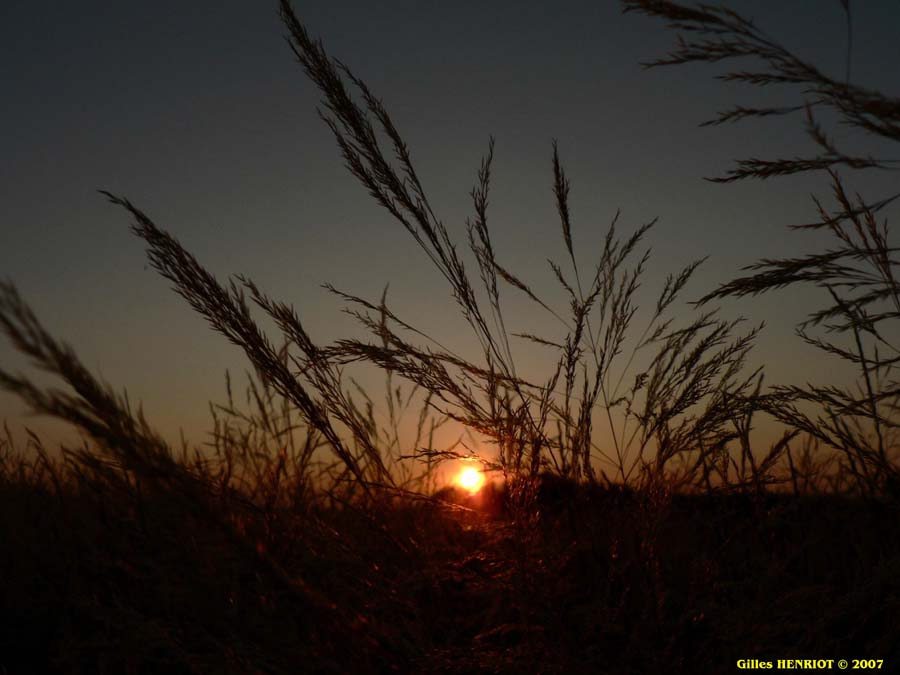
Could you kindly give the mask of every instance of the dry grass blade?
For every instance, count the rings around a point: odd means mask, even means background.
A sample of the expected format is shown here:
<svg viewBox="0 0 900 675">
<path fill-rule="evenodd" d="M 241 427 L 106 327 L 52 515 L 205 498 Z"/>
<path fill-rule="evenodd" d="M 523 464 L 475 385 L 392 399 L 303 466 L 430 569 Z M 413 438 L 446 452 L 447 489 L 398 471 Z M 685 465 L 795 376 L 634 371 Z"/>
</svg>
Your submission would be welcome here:
<svg viewBox="0 0 900 675">
<path fill-rule="evenodd" d="M 866 132 L 892 148 L 900 139 L 900 99 L 850 83 L 851 14 L 848 2 L 842 2 L 849 31 L 844 82 L 828 76 L 772 39 L 751 22 L 728 8 L 703 5 L 689 7 L 669 1 L 625 0 L 625 9 L 668 20 L 679 34 L 677 47 L 668 57 L 651 62 L 650 66 L 752 58 L 763 64 L 759 71 L 730 70 L 720 78 L 762 87 L 777 83 L 799 88 L 806 101 L 773 108 L 739 107 L 721 114 L 714 123 L 805 111 L 805 129 L 820 151 L 816 157 L 768 160 L 744 159 L 719 181 L 773 177 L 806 171 L 827 170 L 836 207 L 830 212 L 814 197 L 819 221 L 794 226 L 798 229 L 824 231 L 831 235 L 835 245 L 827 250 L 793 258 L 765 259 L 745 268 L 753 273 L 724 283 L 700 299 L 699 304 L 725 298 L 753 295 L 800 284 L 818 287 L 830 298 L 830 304 L 810 311 L 798 328 L 799 337 L 819 351 L 853 364 L 859 374 L 859 394 L 842 387 L 777 386 L 766 407 L 778 419 L 839 450 L 863 492 L 882 495 L 897 481 L 900 444 L 890 418 L 896 412 L 898 347 L 896 334 L 900 308 L 900 286 L 895 277 L 898 247 L 891 245 L 887 221 L 877 222 L 876 213 L 897 199 L 897 195 L 869 202 L 848 193 L 834 168 L 896 170 L 896 159 L 849 154 L 840 149 L 814 116 L 815 110 L 831 110 L 843 124 Z M 812 415 L 802 404 L 817 406 L 821 415 Z M 812 329 L 824 330 L 830 337 L 809 334 Z"/>
</svg>

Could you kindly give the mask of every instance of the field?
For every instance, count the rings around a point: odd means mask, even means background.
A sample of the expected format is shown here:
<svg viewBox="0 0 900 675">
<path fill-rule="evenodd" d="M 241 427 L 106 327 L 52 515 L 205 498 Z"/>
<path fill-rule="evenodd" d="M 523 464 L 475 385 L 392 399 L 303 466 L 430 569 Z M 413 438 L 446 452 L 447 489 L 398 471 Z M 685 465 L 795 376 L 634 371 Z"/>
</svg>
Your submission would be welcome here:
<svg viewBox="0 0 900 675">
<path fill-rule="evenodd" d="M 731 672 L 739 658 L 897 658 L 900 597 L 896 507 L 838 496 L 657 495 L 605 490 L 539 493 L 528 518 L 512 518 L 509 513 L 458 510 L 429 502 L 387 501 L 363 509 L 295 503 L 258 509 L 235 497 L 126 486 L 114 477 L 86 474 L 80 482 L 54 488 L 20 475 L 3 477 L 2 588 L 6 627 L 0 647 L 7 672 L 685 672 Z"/>
<path fill-rule="evenodd" d="M 761 260 L 691 303 L 682 296 L 703 258 L 667 275 L 648 307 L 639 307 L 655 221 L 631 228 L 612 218 L 600 251 L 578 251 L 563 159 L 553 143 L 551 184 L 565 260 L 549 261 L 563 305 L 499 262 L 488 223 L 494 141 L 490 140 L 470 193 L 472 215 L 461 239 L 436 216 L 403 138 L 377 95 L 312 37 L 286 0 L 280 13 L 298 63 L 321 95 L 321 114 L 350 172 L 411 237 L 440 274 L 479 351 L 474 355 L 446 344 L 395 313 L 385 291 L 374 300 L 331 289 L 368 335 L 318 345 L 307 330 L 309 318 L 239 274 L 220 282 L 176 238 L 126 197 L 104 192 L 146 247 L 148 263 L 220 337 L 241 348 L 253 370 L 243 386 L 227 380 L 225 403 L 211 403 L 210 444 L 172 447 L 129 399 L 92 373 L 73 350 L 48 332 L 11 281 L 0 283 L 0 329 L 13 347 L 57 383 L 50 387 L 0 366 L 0 385 L 38 413 L 67 423 L 79 431 L 80 443 L 47 449 L 38 434 L 0 438 L 0 673 L 363 673 L 367 672 L 734 673 L 742 660 L 865 659 L 890 672 L 900 663 L 900 443 L 897 436 L 900 290 L 892 272 L 898 264 L 884 212 L 897 196 L 867 200 L 849 189 L 838 170 L 887 172 L 893 160 L 839 149 L 819 120 L 834 117 L 887 145 L 900 140 L 900 101 L 851 83 L 849 45 L 846 81 L 833 80 L 727 8 L 627 0 L 623 9 L 667 20 L 684 38 L 653 67 L 754 57 L 760 71 L 730 70 L 724 79 L 754 86 L 788 85 L 806 97 L 796 107 L 731 108 L 711 123 L 796 114 L 817 151 L 807 158 L 741 159 L 719 182 L 819 172 L 831 196 L 814 202 L 819 220 L 796 226 L 830 242 L 801 257 Z M 764 369 L 747 365 L 761 326 L 723 315 L 719 303 L 781 292 L 786 287 L 816 288 L 825 302 L 797 319 L 797 339 L 855 374 L 851 385 L 764 384 Z M 515 332 L 505 293 L 519 295 L 553 328 L 541 334 Z M 361 363 L 384 377 L 383 401 L 346 374 Z M 543 375 L 516 360 L 518 340 L 546 351 Z M 763 445 L 756 430 L 762 419 L 779 432 Z M 436 439 L 446 429 L 459 429 L 459 442 L 441 445 Z"/>
</svg>

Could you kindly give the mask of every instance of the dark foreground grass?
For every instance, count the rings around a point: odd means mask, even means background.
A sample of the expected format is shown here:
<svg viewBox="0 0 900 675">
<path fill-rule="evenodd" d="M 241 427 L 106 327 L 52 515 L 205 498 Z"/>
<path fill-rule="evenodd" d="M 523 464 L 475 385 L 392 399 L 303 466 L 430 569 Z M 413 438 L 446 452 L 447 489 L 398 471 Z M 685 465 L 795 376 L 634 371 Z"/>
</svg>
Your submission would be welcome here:
<svg viewBox="0 0 900 675">
<path fill-rule="evenodd" d="M 900 552 L 896 509 L 883 503 L 833 496 L 668 495 L 597 489 L 573 491 L 564 499 L 539 496 L 528 516 L 451 509 L 433 502 L 388 500 L 363 509 L 309 504 L 307 511 L 248 510 L 227 499 L 211 499 L 206 509 L 191 509 L 178 495 L 159 491 L 115 491 L 113 482 L 79 481 L 57 469 L 58 482 L 6 472 L 0 490 L 0 601 L 5 613 L 0 641 L 0 673 L 453 672 L 732 672 L 742 658 L 876 658 L 895 665 L 900 656 Z"/>
<path fill-rule="evenodd" d="M 242 350 L 255 370 L 243 414 L 228 387 L 228 405 L 215 406 L 211 447 L 176 454 L 128 400 L 92 375 L 72 349 L 46 331 L 11 282 L 0 282 L 0 330 L 16 350 L 65 386 L 51 389 L 0 366 L 0 387 L 22 399 L 33 411 L 74 425 L 86 441 L 52 461 L 34 436 L 23 454 L 0 438 L 0 673 L 280 673 L 455 672 L 734 673 L 741 659 L 883 659 L 883 671 L 896 670 L 900 658 L 900 539 L 896 538 L 900 479 L 896 323 L 900 313 L 896 250 L 876 214 L 895 199 L 851 198 L 835 168 L 890 169 L 894 163 L 838 151 L 813 116 L 824 109 L 888 142 L 898 141 L 899 101 L 850 83 L 837 81 L 799 59 L 728 8 L 628 0 L 625 8 L 666 19 L 689 37 L 657 65 L 757 57 L 764 71 L 723 76 L 756 85 L 792 83 L 814 97 L 792 107 L 726 110 L 716 122 L 802 112 L 820 155 L 802 160 L 742 160 L 724 181 L 828 170 L 837 207 L 816 204 L 819 221 L 796 227 L 829 232 L 837 248 L 796 259 L 763 260 L 694 304 L 767 292 L 798 283 L 816 286 L 834 303 L 810 311 L 797 337 L 857 369 L 854 387 L 780 384 L 765 390 L 761 373 L 744 366 L 758 329 L 674 304 L 701 261 L 667 277 L 643 331 L 633 326 L 638 288 L 651 253 L 640 251 L 652 222 L 623 235 L 613 220 L 591 271 L 578 263 L 567 177 L 553 145 L 553 190 L 568 262 L 549 264 L 569 303 L 560 313 L 496 259 L 487 218 L 493 140 L 478 171 L 465 241 L 457 241 L 431 207 L 406 145 L 379 98 L 309 34 L 286 0 L 279 5 L 295 56 L 322 96 L 322 114 L 350 171 L 411 236 L 447 281 L 454 301 L 481 346 L 480 356 L 468 360 L 398 317 L 387 305 L 336 291 L 370 337 L 316 345 L 292 305 L 272 299 L 248 277 L 219 281 L 169 233 L 124 197 L 106 195 L 128 212 L 153 266 L 212 328 Z M 448 458 L 475 461 L 506 478 L 509 488 L 472 498 L 430 493 L 436 464 Z M 525 295 L 564 334 L 540 336 L 509 331 L 500 288 Z M 344 374 L 357 361 L 376 366 L 387 376 L 388 430 L 373 414 L 372 399 Z M 433 447 L 434 429 L 451 419 L 484 439 L 487 455 Z M 515 338 L 540 343 L 552 353 L 544 379 L 522 380 L 514 356 Z M 784 425 L 783 437 L 768 449 L 750 443 L 754 420 L 768 414 Z M 423 401 L 414 443 L 401 443 L 399 418 L 419 391 Z M 416 388 L 405 398 L 392 383 L 395 376 Z"/>
</svg>

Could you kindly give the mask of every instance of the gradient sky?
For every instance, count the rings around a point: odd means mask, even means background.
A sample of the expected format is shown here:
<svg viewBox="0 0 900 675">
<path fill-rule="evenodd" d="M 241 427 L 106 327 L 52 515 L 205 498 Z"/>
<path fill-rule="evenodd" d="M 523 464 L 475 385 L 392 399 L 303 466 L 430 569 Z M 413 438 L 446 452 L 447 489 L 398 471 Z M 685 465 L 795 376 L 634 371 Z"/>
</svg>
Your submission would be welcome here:
<svg viewBox="0 0 900 675">
<path fill-rule="evenodd" d="M 319 287 L 325 282 L 374 299 L 389 282 L 394 310 L 454 345 L 471 344 L 444 283 L 408 235 L 381 210 L 345 170 L 331 135 L 315 114 L 319 98 L 286 46 L 274 2 L 192 1 L 40 3 L 6 0 L 0 12 L 2 107 L 0 275 L 13 279 L 52 333 L 67 340 L 96 373 L 144 404 L 147 415 L 169 436 L 181 429 L 198 442 L 209 425 L 206 401 L 223 399 L 223 372 L 247 369 L 242 353 L 211 331 L 146 263 L 141 243 L 129 231 L 129 218 L 95 192 L 102 188 L 127 197 L 174 235 L 221 279 L 234 272 L 248 275 L 273 296 L 294 303 L 314 339 L 325 342 L 356 331 L 340 302 Z M 815 151 L 794 119 L 702 129 L 697 125 L 725 106 L 797 99 L 719 83 L 711 78 L 721 67 L 642 70 L 638 63 L 668 51 L 675 35 L 652 19 L 622 12 L 614 1 L 517 2 L 296 2 L 299 17 L 382 98 L 407 142 L 436 212 L 461 241 L 471 206 L 468 194 L 490 134 L 497 138 L 490 216 L 500 261 L 539 289 L 553 287 L 546 257 L 563 258 L 551 189 L 551 140 L 556 138 L 571 181 L 575 244 L 588 266 L 617 207 L 626 230 L 659 215 L 647 289 L 698 256 L 711 255 L 684 299 L 696 298 L 759 257 L 792 255 L 817 245 L 809 235 L 789 233 L 785 225 L 814 218 L 809 193 L 829 194 L 823 177 L 714 185 L 701 178 L 726 170 L 734 157 L 789 155 Z M 828 73 L 843 74 L 846 24 L 840 2 L 730 3 Z M 753 361 L 768 364 L 768 382 L 828 381 L 835 373 L 791 336 L 797 317 L 817 297 L 780 295 L 724 305 L 725 313 L 768 322 Z M 854 3 L 853 80 L 895 94 L 898 90 L 900 4 L 893 2 Z M 872 197 L 890 190 L 886 177 L 855 175 L 849 185 Z M 20 425 L 23 405 L 0 393 L 0 417 Z M 21 370 L 27 365 L 2 343 L 0 363 Z M 852 142 L 850 131 L 835 129 L 837 139 Z"/>
</svg>

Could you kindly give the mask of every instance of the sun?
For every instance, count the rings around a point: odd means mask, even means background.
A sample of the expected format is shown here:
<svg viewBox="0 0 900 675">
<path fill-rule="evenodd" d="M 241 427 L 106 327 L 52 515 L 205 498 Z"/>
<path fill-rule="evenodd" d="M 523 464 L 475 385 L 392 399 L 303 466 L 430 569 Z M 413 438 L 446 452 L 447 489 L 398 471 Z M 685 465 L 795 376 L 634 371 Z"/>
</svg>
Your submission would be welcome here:
<svg viewBox="0 0 900 675">
<path fill-rule="evenodd" d="M 469 467 L 462 470 L 457 477 L 457 481 L 460 486 L 472 493 L 478 492 L 485 482 L 485 477 L 482 472 L 474 468 Z"/>
</svg>

